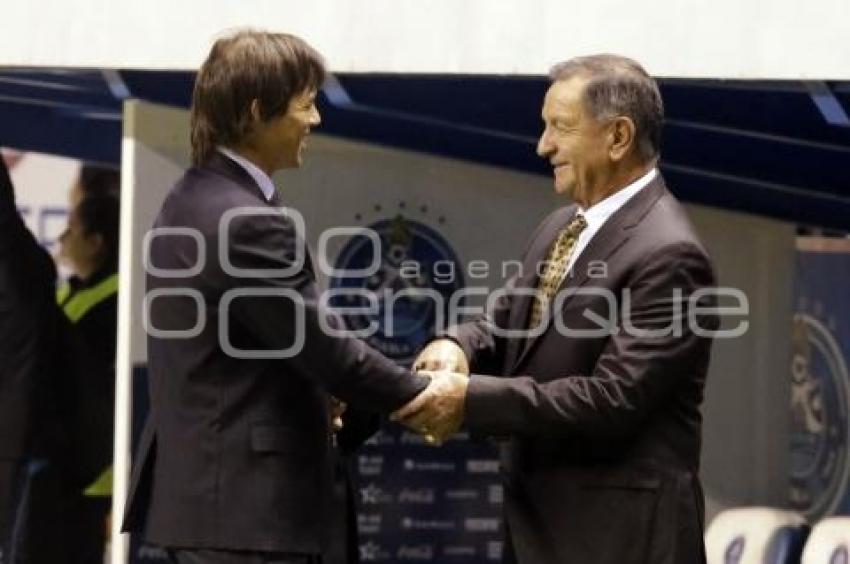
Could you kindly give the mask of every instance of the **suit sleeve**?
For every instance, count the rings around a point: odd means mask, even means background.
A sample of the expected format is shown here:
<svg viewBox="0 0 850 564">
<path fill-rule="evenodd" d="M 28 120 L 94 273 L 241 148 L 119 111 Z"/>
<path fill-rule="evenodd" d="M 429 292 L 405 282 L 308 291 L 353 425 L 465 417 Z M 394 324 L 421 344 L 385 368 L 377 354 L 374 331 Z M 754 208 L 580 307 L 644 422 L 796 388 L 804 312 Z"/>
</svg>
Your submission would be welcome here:
<svg viewBox="0 0 850 564">
<path fill-rule="evenodd" d="M 717 316 L 703 310 L 714 305 L 713 296 L 694 296 L 700 289 L 714 287 L 714 275 L 708 259 L 701 250 L 691 245 L 682 244 L 663 249 L 652 254 L 637 268 L 629 285 L 631 301 L 627 316 L 631 327 L 624 323 L 624 315 L 605 346 L 591 374 L 564 374 L 543 383 L 528 376 L 506 378 L 478 375 L 471 376 L 466 401 L 466 420 L 471 432 L 486 435 L 576 436 L 613 439 L 629 437 L 656 407 L 669 400 L 679 386 L 685 386 L 699 366 L 707 366 L 711 342 L 702 330 L 709 331 L 717 328 Z M 670 330 L 671 325 L 682 330 Z"/>
<path fill-rule="evenodd" d="M 291 275 L 276 276 L 272 273 L 250 278 L 232 278 L 233 289 L 246 290 L 279 291 L 279 296 L 241 297 L 231 301 L 229 314 L 247 328 L 269 351 L 282 350 L 296 346 L 297 353 L 286 360 L 297 372 L 315 380 L 331 394 L 357 407 L 379 413 L 388 413 L 401 407 L 426 387 L 428 379 L 405 370 L 359 340 L 351 337 L 331 335 L 325 328 L 342 329 L 345 325 L 335 312 L 320 302 L 312 273 L 304 267 L 291 268 L 298 260 L 296 246 L 300 240 L 291 222 L 280 216 L 242 218 L 231 227 L 230 261 L 234 266 L 244 269 L 293 271 Z"/>
<path fill-rule="evenodd" d="M 515 285 L 517 277 L 513 276 L 501 290 L 500 294 L 493 306 L 486 314 L 477 316 L 465 323 L 448 328 L 442 337 L 454 340 L 463 350 L 472 371 L 484 373 L 500 373 L 503 364 L 507 340 L 497 329 L 507 329 L 509 325 L 509 318 L 512 306 L 513 289 Z"/>
<path fill-rule="evenodd" d="M 16 243 L 20 238 L 20 232 L 23 227 L 23 222 L 18 213 L 15 201 L 15 195 L 14 188 L 5 161 L 0 156 L 0 256 L 5 257 L 15 252 Z"/>
<path fill-rule="evenodd" d="M 56 276 L 55 266 L 49 253 L 43 249 L 34 236 L 29 230 L 17 209 L 14 187 L 7 167 L 4 160 L 0 157 L 0 258 L 3 262 L 2 268 L 7 269 L 10 279 L 14 281 L 15 287 L 29 296 L 36 292 L 49 291 L 53 295 Z"/>
<path fill-rule="evenodd" d="M 15 205 L 15 198 L 14 191 L 9 172 L 4 160 L 0 156 L 0 227 L 5 228 L 8 222 L 13 219 L 17 212 Z"/>
<path fill-rule="evenodd" d="M 13 185 L 4 161 L 0 156 L 0 457 L 13 458 L 25 455 L 30 446 L 30 435 L 37 426 L 42 435 L 48 422 L 41 421 L 36 425 L 39 410 L 46 409 L 47 402 L 40 398 L 53 389 L 52 383 L 46 380 L 54 375 L 47 367 L 54 357 L 53 342 L 52 315 L 59 313 L 55 300 L 55 268 L 49 255 L 38 243 L 27 228 L 17 210 Z"/>
</svg>

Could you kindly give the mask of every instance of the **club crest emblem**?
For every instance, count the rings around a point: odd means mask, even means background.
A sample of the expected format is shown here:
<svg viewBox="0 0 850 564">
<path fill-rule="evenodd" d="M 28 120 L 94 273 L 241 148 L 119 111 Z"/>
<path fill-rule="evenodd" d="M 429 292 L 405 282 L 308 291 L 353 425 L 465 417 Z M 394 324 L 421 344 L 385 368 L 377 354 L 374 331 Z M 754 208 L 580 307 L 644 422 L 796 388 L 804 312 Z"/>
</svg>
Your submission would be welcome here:
<svg viewBox="0 0 850 564">
<path fill-rule="evenodd" d="M 836 511 L 847 484 L 850 472 L 847 457 L 848 423 L 848 373 L 840 348 L 828 327 L 811 315 L 799 313 L 794 316 L 791 369 L 791 427 L 790 431 L 791 449 L 791 502 L 793 507 L 813 520 Z"/>
<path fill-rule="evenodd" d="M 341 310 L 349 329 L 356 330 L 377 326 L 377 331 L 365 339 L 372 347 L 400 363 L 409 364 L 422 346 L 433 337 L 438 321 L 447 319 L 451 296 L 464 285 L 462 270 L 453 249 L 435 229 L 399 214 L 391 219 L 380 220 L 367 226 L 377 234 L 380 243 L 379 248 L 366 236 L 354 235 L 346 243 L 337 257 L 335 268 L 348 270 L 367 269 L 375 262 L 375 251 L 380 253 L 378 270 L 367 276 L 332 276 L 329 283 L 331 289 L 364 289 L 374 297 L 371 313 L 345 313 L 346 309 L 360 309 L 370 305 L 369 297 L 352 293 L 345 293 L 331 297 L 330 305 Z"/>
</svg>

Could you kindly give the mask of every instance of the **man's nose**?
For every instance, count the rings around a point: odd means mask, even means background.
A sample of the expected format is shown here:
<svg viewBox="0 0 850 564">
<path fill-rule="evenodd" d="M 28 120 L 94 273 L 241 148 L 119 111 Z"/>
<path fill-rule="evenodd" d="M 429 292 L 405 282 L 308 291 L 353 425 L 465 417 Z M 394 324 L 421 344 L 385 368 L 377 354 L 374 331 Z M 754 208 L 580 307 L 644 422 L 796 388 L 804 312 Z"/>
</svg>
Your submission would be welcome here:
<svg viewBox="0 0 850 564">
<path fill-rule="evenodd" d="M 314 106 L 311 113 L 310 118 L 310 124 L 313 128 L 321 124 L 321 116 L 317 108 Z"/>
<path fill-rule="evenodd" d="M 549 156 L 552 152 L 553 147 L 549 140 L 548 131 L 544 130 L 540 137 L 538 141 L 537 147 L 537 151 L 538 156 L 543 157 Z"/>
</svg>

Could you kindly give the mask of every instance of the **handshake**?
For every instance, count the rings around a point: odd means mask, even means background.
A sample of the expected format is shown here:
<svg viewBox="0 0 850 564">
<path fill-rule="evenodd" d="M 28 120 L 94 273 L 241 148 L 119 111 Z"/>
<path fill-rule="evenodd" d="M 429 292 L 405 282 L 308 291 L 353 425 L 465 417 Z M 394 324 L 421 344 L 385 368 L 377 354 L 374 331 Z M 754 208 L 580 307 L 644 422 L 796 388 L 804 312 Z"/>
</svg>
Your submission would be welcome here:
<svg viewBox="0 0 850 564">
<path fill-rule="evenodd" d="M 411 430 L 424 436 L 427 443 L 438 446 L 459 430 L 464 420 L 465 402 L 469 371 L 469 366 L 463 350 L 454 342 L 448 339 L 438 339 L 427 345 L 420 353 L 413 365 L 413 369 L 419 373 L 428 376 L 431 380 L 427 388 L 407 404 L 391 415 L 391 420 L 400 422 Z"/>
</svg>

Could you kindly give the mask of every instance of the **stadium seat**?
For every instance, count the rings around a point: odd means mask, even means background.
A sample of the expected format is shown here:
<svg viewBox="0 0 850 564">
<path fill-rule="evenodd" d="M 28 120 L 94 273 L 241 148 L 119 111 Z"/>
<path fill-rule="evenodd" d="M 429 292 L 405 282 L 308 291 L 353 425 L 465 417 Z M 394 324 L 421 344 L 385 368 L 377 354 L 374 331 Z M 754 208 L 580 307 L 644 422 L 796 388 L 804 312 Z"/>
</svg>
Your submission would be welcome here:
<svg viewBox="0 0 850 564">
<path fill-rule="evenodd" d="M 797 564 L 810 528 L 802 515 L 793 512 L 765 507 L 745 507 L 726 510 L 718 514 L 709 526 L 705 537 L 708 564 Z"/>
<path fill-rule="evenodd" d="M 814 526 L 803 551 L 802 564 L 850 564 L 850 559 L 848 555 L 850 551 L 850 517 L 832 517 L 823 519 Z"/>
</svg>

